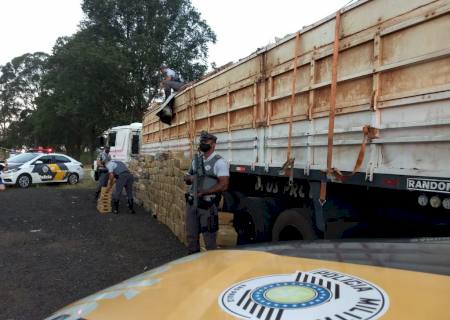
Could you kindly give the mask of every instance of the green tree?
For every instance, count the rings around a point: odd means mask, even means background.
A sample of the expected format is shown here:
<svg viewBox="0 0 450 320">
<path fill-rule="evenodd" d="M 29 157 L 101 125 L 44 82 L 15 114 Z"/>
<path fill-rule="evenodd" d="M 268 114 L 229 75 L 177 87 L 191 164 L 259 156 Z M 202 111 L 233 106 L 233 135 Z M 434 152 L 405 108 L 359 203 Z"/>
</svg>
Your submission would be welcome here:
<svg viewBox="0 0 450 320">
<path fill-rule="evenodd" d="M 36 99 L 41 93 L 41 81 L 46 69 L 46 62 L 49 56 L 45 53 L 37 52 L 32 54 L 28 53 L 15 58 L 10 62 L 0 68 L 0 133 L 5 141 L 9 145 L 19 145 L 31 139 L 32 135 L 29 118 L 32 112 L 36 110 Z"/>
<path fill-rule="evenodd" d="M 207 69 L 207 62 L 208 44 L 216 41 L 216 36 L 194 7 L 189 0 L 84 0 L 82 6 L 87 18 L 82 22 L 82 28 L 88 28 L 100 39 L 107 39 L 117 45 L 127 57 L 129 72 L 128 84 L 132 89 L 132 98 L 128 103 L 128 109 L 133 111 L 133 119 L 140 119 L 151 100 L 157 95 L 160 78 L 159 67 L 164 63 L 179 71 L 187 81 L 198 79 Z"/>
<path fill-rule="evenodd" d="M 190 80 L 196 79 L 206 71 L 207 44 L 215 41 L 215 35 L 188 0 L 84 0 L 82 6 L 87 18 L 81 23 L 81 30 L 73 36 L 58 39 L 54 47 L 52 56 L 48 59 L 46 76 L 43 78 L 41 95 L 37 100 L 38 107 L 32 118 L 34 131 L 41 144 L 62 145 L 77 158 L 85 147 L 94 150 L 95 137 L 109 127 L 141 120 L 143 114 L 150 102 L 157 94 L 160 80 L 159 68 L 163 62 L 180 71 L 185 79 Z"/>
<path fill-rule="evenodd" d="M 130 88 L 126 85 L 128 76 L 127 60 L 119 48 L 108 42 L 95 37 L 87 28 L 70 37 L 58 39 L 47 65 L 47 73 L 42 82 L 43 91 L 38 100 L 38 109 L 33 119 L 39 140 L 52 145 L 62 145 L 67 149 L 68 153 L 78 157 L 85 146 L 94 151 L 95 137 L 116 121 L 123 121 L 127 113 L 125 101 L 130 100 Z"/>
</svg>

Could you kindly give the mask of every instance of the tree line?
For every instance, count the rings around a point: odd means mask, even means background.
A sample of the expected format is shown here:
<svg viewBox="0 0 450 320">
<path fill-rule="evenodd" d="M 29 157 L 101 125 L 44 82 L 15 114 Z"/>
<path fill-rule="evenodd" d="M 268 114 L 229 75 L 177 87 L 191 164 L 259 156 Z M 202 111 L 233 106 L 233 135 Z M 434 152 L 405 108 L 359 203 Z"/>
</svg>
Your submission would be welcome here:
<svg viewBox="0 0 450 320">
<path fill-rule="evenodd" d="M 83 149 L 94 150 L 96 137 L 111 126 L 140 122 L 149 102 L 159 94 L 159 66 L 166 64 L 179 71 L 187 82 L 198 79 L 207 69 L 208 44 L 216 41 L 215 34 L 188 0 L 82 0 L 84 17 L 79 26 L 79 31 L 68 37 L 61 37 L 56 41 L 51 54 L 41 52 L 25 53 L 0 67 L 0 146 L 12 148 L 24 145 L 29 146 L 42 145 L 65 149 L 69 155 L 79 157 Z"/>
</svg>

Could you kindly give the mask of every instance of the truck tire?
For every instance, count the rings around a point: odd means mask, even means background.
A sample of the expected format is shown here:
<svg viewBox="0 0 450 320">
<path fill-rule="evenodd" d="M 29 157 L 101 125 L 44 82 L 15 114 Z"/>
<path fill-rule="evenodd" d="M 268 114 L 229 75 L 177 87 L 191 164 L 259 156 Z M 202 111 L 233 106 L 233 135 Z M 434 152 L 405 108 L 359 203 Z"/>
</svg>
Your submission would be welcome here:
<svg viewBox="0 0 450 320">
<path fill-rule="evenodd" d="M 238 234 L 238 244 L 252 243 L 269 241 L 271 236 L 270 231 L 270 221 L 271 213 L 269 208 L 263 198 L 253 197 L 250 197 L 242 199 L 239 212 L 235 213 L 235 228 Z"/>
<path fill-rule="evenodd" d="M 312 210 L 305 208 L 292 208 L 284 211 L 278 216 L 275 222 L 274 226 L 272 230 L 272 240 L 275 241 L 300 240 L 311 240 L 318 239 L 318 234 L 314 227 L 313 222 L 313 214 Z"/>
</svg>

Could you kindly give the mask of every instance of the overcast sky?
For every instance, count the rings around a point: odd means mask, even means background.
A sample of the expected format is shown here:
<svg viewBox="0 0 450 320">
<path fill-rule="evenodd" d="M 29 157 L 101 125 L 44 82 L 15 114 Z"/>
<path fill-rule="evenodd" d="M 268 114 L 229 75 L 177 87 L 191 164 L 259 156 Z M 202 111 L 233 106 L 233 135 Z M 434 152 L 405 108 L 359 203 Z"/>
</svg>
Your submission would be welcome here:
<svg viewBox="0 0 450 320">
<path fill-rule="evenodd" d="M 218 42 L 210 47 L 209 62 L 215 62 L 219 66 L 231 61 L 236 61 L 254 52 L 257 48 L 262 47 L 274 41 L 275 37 L 281 38 L 287 34 L 293 33 L 305 26 L 311 24 L 332 13 L 350 1 L 348 0 L 316 0 L 312 1 L 300 0 L 191 0 L 194 6 L 201 12 L 202 16 L 216 33 Z M 41 51 L 50 53 L 57 37 L 70 35 L 77 31 L 78 25 L 83 16 L 80 5 L 81 0 L 0 0 L 0 65 L 7 63 L 13 58 L 29 52 Z"/>
</svg>

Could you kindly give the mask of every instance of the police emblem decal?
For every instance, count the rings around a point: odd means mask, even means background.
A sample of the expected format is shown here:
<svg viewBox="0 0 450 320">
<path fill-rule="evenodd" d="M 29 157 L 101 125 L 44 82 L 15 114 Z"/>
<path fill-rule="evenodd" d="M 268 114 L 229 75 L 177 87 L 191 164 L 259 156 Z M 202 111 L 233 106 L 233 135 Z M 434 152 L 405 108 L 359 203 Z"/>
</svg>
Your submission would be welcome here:
<svg viewBox="0 0 450 320">
<path fill-rule="evenodd" d="M 318 320 L 377 319 L 385 313 L 389 306 L 388 296 L 382 289 L 373 284 L 355 277 L 330 270 L 320 269 L 307 272 L 297 272 L 293 274 L 270 275 L 246 280 L 230 287 L 223 291 L 218 300 L 219 304 L 223 310 L 232 315 L 241 319 L 289 320 L 291 319 Z"/>
</svg>

